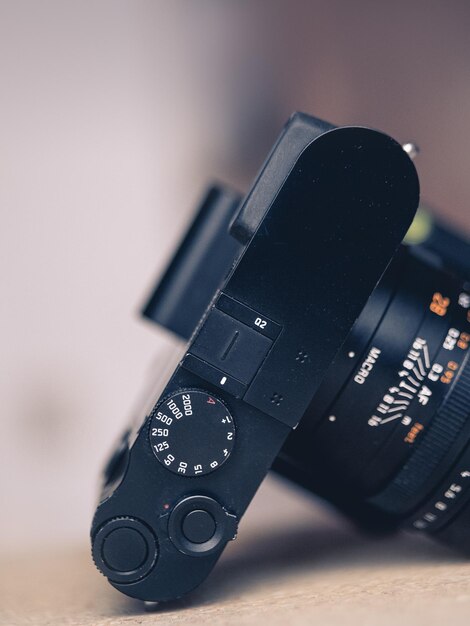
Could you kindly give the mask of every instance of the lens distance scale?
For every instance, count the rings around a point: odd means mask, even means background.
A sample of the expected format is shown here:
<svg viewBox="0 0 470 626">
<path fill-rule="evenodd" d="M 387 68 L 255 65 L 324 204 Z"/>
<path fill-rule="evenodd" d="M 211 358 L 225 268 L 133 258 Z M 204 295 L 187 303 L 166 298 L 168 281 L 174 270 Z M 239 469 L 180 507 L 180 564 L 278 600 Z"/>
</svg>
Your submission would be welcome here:
<svg viewBox="0 0 470 626">
<path fill-rule="evenodd" d="M 202 390 L 185 390 L 173 394 L 155 408 L 151 415 L 149 437 L 153 452 L 159 461 L 171 472 L 185 476 L 195 476 L 209 474 L 224 464 L 231 454 L 235 441 L 235 428 L 234 421 L 227 408 L 219 399 Z"/>
</svg>

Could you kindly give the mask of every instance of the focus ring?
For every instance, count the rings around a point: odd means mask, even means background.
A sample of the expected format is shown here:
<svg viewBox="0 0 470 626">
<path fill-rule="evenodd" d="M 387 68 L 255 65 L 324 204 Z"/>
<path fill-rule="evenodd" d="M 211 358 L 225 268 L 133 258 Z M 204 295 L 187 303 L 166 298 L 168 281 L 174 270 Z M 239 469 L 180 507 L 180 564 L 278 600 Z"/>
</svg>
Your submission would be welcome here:
<svg viewBox="0 0 470 626">
<path fill-rule="evenodd" d="M 435 416 L 427 432 L 420 445 L 391 483 L 381 492 L 367 501 L 391 513 L 398 514 L 405 513 L 410 506 L 410 501 L 423 487 L 432 472 L 436 469 L 460 434 L 470 414 L 470 367 L 467 367 L 469 361 L 467 356 L 459 376 Z"/>
</svg>

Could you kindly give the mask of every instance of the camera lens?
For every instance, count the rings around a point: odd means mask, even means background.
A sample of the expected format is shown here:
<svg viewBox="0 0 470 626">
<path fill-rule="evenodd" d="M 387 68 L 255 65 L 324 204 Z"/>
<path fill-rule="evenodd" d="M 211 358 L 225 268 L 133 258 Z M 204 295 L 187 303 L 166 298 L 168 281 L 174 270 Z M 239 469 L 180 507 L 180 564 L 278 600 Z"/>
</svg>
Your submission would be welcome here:
<svg viewBox="0 0 470 626">
<path fill-rule="evenodd" d="M 377 287 L 343 347 L 327 373 L 324 382 L 300 424 L 286 443 L 275 468 L 331 501 L 365 524 L 391 526 L 404 525 L 417 530 L 436 533 L 449 542 L 470 549 L 470 533 L 463 533 L 466 505 L 470 499 L 470 368 L 468 361 L 470 338 L 470 291 L 464 280 L 446 273 L 429 258 L 412 254 L 408 248 L 402 248 Z"/>
</svg>

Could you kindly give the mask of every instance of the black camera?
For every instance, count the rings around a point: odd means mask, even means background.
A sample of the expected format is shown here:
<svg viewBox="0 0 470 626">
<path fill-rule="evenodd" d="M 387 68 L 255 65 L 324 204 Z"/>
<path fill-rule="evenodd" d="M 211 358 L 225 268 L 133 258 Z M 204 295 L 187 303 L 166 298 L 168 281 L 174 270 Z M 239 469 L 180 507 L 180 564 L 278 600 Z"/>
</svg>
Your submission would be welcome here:
<svg viewBox="0 0 470 626">
<path fill-rule="evenodd" d="M 413 221 L 420 197 L 415 167 L 400 143 L 377 131 L 358 127 L 336 127 L 303 114 L 295 114 L 288 122 L 245 199 L 226 189 L 212 188 L 143 313 L 182 339 L 185 344 L 176 367 L 124 434 L 108 462 L 91 533 L 94 563 L 115 587 L 130 596 L 153 601 L 175 599 L 204 581 L 228 541 L 236 537 L 238 522 L 270 468 L 336 505 L 365 528 L 386 530 L 403 527 L 426 532 L 469 552 L 470 468 L 470 369 L 467 365 L 470 340 L 470 246 L 437 224 L 417 222 L 421 244 L 401 245 Z"/>
</svg>

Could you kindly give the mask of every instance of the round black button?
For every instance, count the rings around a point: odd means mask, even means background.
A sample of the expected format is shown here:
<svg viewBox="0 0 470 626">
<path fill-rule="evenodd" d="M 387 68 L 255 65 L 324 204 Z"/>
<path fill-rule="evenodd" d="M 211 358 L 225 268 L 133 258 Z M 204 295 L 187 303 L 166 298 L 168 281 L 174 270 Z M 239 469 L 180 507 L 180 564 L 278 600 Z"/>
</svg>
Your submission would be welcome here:
<svg viewBox="0 0 470 626">
<path fill-rule="evenodd" d="M 131 528 L 118 528 L 110 533 L 105 539 L 102 549 L 102 556 L 107 566 L 116 571 L 121 572 L 132 571 L 137 569 L 143 564 L 147 557 L 148 551 L 147 542 L 138 530 Z"/>
<path fill-rule="evenodd" d="M 209 541 L 214 535 L 216 528 L 216 524 L 214 519 L 210 513 L 204 510 L 199 509 L 188 513 L 183 520 L 182 525 L 182 530 L 184 535 L 188 541 L 199 544 Z"/>
<path fill-rule="evenodd" d="M 181 499 L 171 512 L 168 519 L 168 530 L 169 536 L 174 545 L 184 554 L 191 556 L 207 556 L 220 551 L 223 545 L 228 541 L 235 538 L 237 527 L 237 520 L 235 516 L 227 511 L 222 505 L 212 498 L 201 495 L 194 495 Z"/>
<path fill-rule="evenodd" d="M 127 517 L 121 517 L 109 520 L 103 524 L 96 534 L 93 541 L 93 558 L 98 569 L 112 582 L 123 583 L 135 582 L 149 573 L 154 566 L 158 556 L 157 542 L 153 533 L 149 527 L 138 519 Z"/>
</svg>

